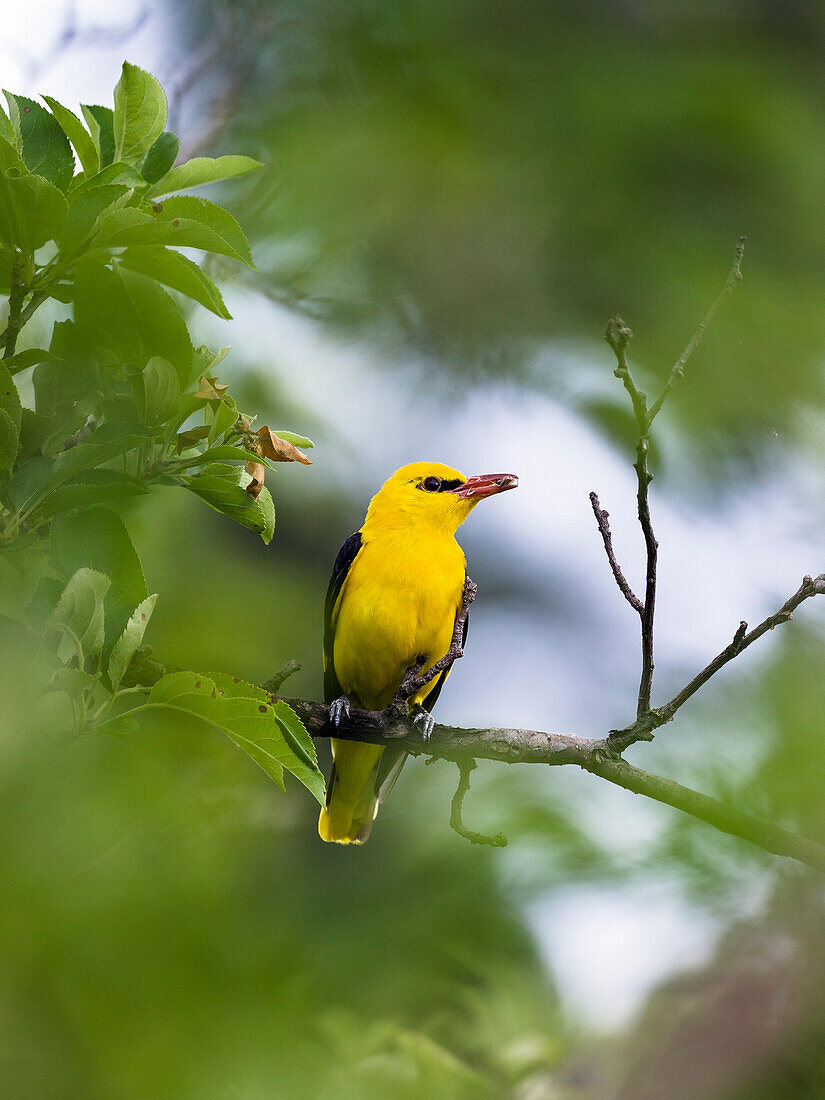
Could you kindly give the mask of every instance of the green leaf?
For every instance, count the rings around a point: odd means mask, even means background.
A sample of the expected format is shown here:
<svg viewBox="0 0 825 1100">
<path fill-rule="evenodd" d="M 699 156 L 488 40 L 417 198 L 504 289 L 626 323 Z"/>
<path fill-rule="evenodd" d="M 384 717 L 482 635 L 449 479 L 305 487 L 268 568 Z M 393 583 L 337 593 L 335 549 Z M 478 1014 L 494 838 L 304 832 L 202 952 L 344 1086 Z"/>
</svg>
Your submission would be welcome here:
<svg viewBox="0 0 825 1100">
<path fill-rule="evenodd" d="M 79 194 L 93 188 L 112 185 L 122 186 L 132 189 L 139 189 L 145 187 L 145 181 L 139 172 L 133 167 L 122 162 L 116 162 L 105 167 L 95 175 L 85 180 L 72 190 L 71 194 Z"/>
<path fill-rule="evenodd" d="M 18 139 L 13 126 L 9 118 L 4 111 L 0 106 L 0 136 L 15 147 Z"/>
<path fill-rule="evenodd" d="M 216 159 L 205 157 L 195 158 L 168 171 L 166 175 L 151 187 L 147 193 L 148 196 L 160 196 L 220 180 L 242 176 L 258 170 L 263 167 L 261 163 L 248 157 L 239 155 L 226 155 Z"/>
<path fill-rule="evenodd" d="M 31 348 L 17 353 L 11 357 L 3 361 L 9 372 L 13 375 L 38 364 L 55 358 L 48 350 L 37 348 Z"/>
<path fill-rule="evenodd" d="M 142 371 L 145 399 L 146 422 L 150 425 L 162 424 L 176 412 L 181 397 L 179 380 L 174 366 L 167 360 L 155 355 Z"/>
<path fill-rule="evenodd" d="M 179 152 L 179 141 L 175 134 L 164 130 L 146 154 L 140 166 L 141 175 L 149 184 L 154 184 L 164 176 L 171 168 Z M 151 188 L 147 195 L 152 193 Z"/>
<path fill-rule="evenodd" d="M 224 394 L 220 401 L 211 403 L 212 413 L 212 421 L 208 437 L 208 441 L 210 445 L 232 428 L 238 419 L 238 411 L 233 400 L 228 394 Z"/>
<path fill-rule="evenodd" d="M 11 418 L 5 410 L 0 409 L 0 472 L 11 469 L 19 449 L 19 435 Z"/>
<path fill-rule="evenodd" d="M 21 424 L 22 410 L 19 394 L 7 365 L 10 360 L 0 360 L 0 407 L 10 418 L 14 426 L 15 432 L 19 434 Z"/>
<path fill-rule="evenodd" d="M 131 498 L 149 493 L 149 487 L 120 471 L 104 468 L 87 470 L 76 479 L 47 493 L 30 514 L 28 523 L 33 526 L 41 524 L 59 513 L 86 508 L 98 504 Z"/>
<path fill-rule="evenodd" d="M 212 280 L 196 263 L 177 252 L 161 246 L 137 246 L 125 250 L 119 257 L 120 264 L 128 269 L 148 275 L 167 286 L 193 299 L 223 319 L 231 319 L 219 289 Z"/>
<path fill-rule="evenodd" d="M 61 595 L 56 608 L 47 623 L 47 630 L 63 629 L 75 636 L 82 649 L 82 659 L 97 654 L 103 645 L 105 626 L 104 599 L 111 585 L 110 578 L 102 573 L 91 568 L 79 568 L 73 573 Z"/>
<path fill-rule="evenodd" d="M 275 744 L 266 745 L 272 755 L 300 780 L 323 806 L 326 782 L 319 766 L 313 741 L 295 712 L 281 699 L 273 704 L 271 694 L 261 687 L 223 673 L 210 673 L 209 677 L 215 685 L 219 695 L 228 698 L 242 698 L 265 704 L 272 708 L 273 716 L 285 743 L 282 747 Z M 274 743 L 278 738 L 271 738 Z"/>
<path fill-rule="evenodd" d="M 46 179 L 64 192 L 72 181 L 75 168 L 74 159 L 69 142 L 57 119 L 34 100 L 4 92 L 9 105 L 11 122 L 20 137 L 22 155 L 29 171 Z"/>
<path fill-rule="evenodd" d="M 178 196 L 164 201 L 152 215 L 133 207 L 117 211 L 103 221 L 93 243 L 95 248 L 107 249 L 140 245 L 170 245 L 196 248 L 237 259 L 249 266 L 254 266 L 247 240 L 235 219 L 225 210 L 204 200 L 191 196 Z"/>
<path fill-rule="evenodd" d="M 266 519 L 256 500 L 241 488 L 239 482 L 240 470 L 229 466 L 223 467 L 216 465 L 197 475 L 183 478 L 183 485 L 207 503 L 211 507 L 246 527 L 263 534 L 267 527 Z"/>
<path fill-rule="evenodd" d="M 87 105 L 81 104 L 81 111 L 88 125 L 99 154 L 100 164 L 103 169 L 115 160 L 115 148 L 113 112 L 110 108 L 99 105 Z"/>
<path fill-rule="evenodd" d="M 57 243 L 64 255 L 76 252 L 80 246 L 96 232 L 102 216 L 127 199 L 131 192 L 129 188 L 113 184 L 78 189 L 69 195 L 68 206 L 68 216 L 56 239 Z"/>
<path fill-rule="evenodd" d="M 68 214 L 66 199 L 60 190 L 43 177 L 12 167 L 2 170 L 2 154 L 0 154 L 0 239 L 11 249 L 18 248 L 29 255 L 58 234 Z"/>
<path fill-rule="evenodd" d="M 313 441 L 307 437 L 288 431 L 277 429 L 279 430 L 273 430 L 273 434 L 293 444 L 294 446 L 306 448 L 312 448 L 315 446 Z"/>
<path fill-rule="evenodd" d="M 323 779 L 314 756 L 314 749 L 296 716 L 283 704 L 273 709 L 269 695 L 260 688 L 224 674 L 200 675 L 189 671 L 167 675 L 152 687 L 148 699 L 148 706 L 164 706 L 200 717 L 221 730 L 241 748 L 283 788 L 283 768 L 288 768 L 302 781 L 319 801 L 323 800 Z"/>
<path fill-rule="evenodd" d="M 296 714 L 283 700 L 278 700 L 274 706 L 274 715 L 293 758 L 283 759 L 284 766 L 302 782 L 322 806 L 325 799 L 325 779 L 319 766 L 313 740 Z"/>
<path fill-rule="evenodd" d="M 182 388 L 188 384 L 191 375 L 193 351 L 187 328 L 180 309 L 168 293 L 152 278 L 116 265 L 113 270 L 90 258 L 85 258 L 76 265 L 75 315 L 80 343 L 100 350 L 104 361 L 146 362 L 154 356 L 160 356 L 170 361 L 177 372 Z"/>
<path fill-rule="evenodd" d="M 108 673 L 113 691 L 117 689 L 134 655 L 141 644 L 147 627 L 158 598 L 158 594 L 153 594 L 140 603 L 130 617 L 123 632 L 113 647 L 108 666 Z"/>
<path fill-rule="evenodd" d="M 42 95 L 63 131 L 77 152 L 84 173 L 88 177 L 97 173 L 100 166 L 100 157 L 94 141 L 80 120 L 74 113 L 50 96 Z"/>
<path fill-rule="evenodd" d="M 83 442 L 58 454 L 54 462 L 47 489 L 52 490 L 85 471 L 91 470 L 141 445 L 147 437 L 122 433 L 118 425 L 104 425 Z"/>
<path fill-rule="evenodd" d="M 163 132 L 167 113 L 167 101 L 161 85 L 153 76 L 129 62 L 124 62 L 120 79 L 114 90 L 114 115 L 115 159 L 135 164 L 143 158 Z"/>
<path fill-rule="evenodd" d="M 265 526 L 261 534 L 263 540 L 266 544 L 270 543 L 274 535 L 275 525 L 276 519 L 274 502 L 268 489 L 264 485 L 260 490 L 257 499 L 257 503 L 265 519 Z"/>
<path fill-rule="evenodd" d="M 54 671 L 47 690 L 64 692 L 71 698 L 78 698 L 86 691 L 94 687 L 98 683 L 98 678 L 79 668 L 62 668 Z"/>
<path fill-rule="evenodd" d="M 122 520 L 114 513 L 102 507 L 93 507 L 84 512 L 82 524 L 72 513 L 63 513 L 55 517 L 51 527 L 52 560 L 55 570 L 65 577 L 70 576 L 79 568 L 91 568 L 107 575 L 112 583 L 106 598 L 106 640 L 103 653 L 108 651 L 123 631 L 133 609 L 147 597 L 148 590 L 138 556 Z"/>
</svg>

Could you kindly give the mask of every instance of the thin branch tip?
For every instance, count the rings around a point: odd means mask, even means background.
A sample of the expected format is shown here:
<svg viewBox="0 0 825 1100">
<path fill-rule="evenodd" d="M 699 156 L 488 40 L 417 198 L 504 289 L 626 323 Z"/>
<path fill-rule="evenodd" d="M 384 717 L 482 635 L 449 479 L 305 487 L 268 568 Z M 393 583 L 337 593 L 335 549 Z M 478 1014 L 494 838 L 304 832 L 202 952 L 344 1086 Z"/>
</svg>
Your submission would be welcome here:
<svg viewBox="0 0 825 1100">
<path fill-rule="evenodd" d="M 450 827 L 459 835 L 473 844 L 497 847 L 506 847 L 508 843 L 507 837 L 500 833 L 490 836 L 468 829 L 464 824 L 462 815 L 464 798 L 470 788 L 470 774 L 476 767 L 476 761 L 471 758 L 457 763 L 459 774 L 459 782 L 451 803 Z"/>
</svg>

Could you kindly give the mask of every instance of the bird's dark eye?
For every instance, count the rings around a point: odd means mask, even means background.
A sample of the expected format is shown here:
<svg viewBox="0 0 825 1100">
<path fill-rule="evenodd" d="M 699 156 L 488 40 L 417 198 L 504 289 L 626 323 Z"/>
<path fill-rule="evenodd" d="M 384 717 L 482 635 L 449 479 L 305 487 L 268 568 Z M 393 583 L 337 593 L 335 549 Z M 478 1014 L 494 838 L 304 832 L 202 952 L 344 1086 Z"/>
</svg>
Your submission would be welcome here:
<svg viewBox="0 0 825 1100">
<path fill-rule="evenodd" d="M 421 488 L 428 492 L 438 492 L 441 487 L 441 479 L 435 476 L 426 477 L 421 484 Z"/>
</svg>

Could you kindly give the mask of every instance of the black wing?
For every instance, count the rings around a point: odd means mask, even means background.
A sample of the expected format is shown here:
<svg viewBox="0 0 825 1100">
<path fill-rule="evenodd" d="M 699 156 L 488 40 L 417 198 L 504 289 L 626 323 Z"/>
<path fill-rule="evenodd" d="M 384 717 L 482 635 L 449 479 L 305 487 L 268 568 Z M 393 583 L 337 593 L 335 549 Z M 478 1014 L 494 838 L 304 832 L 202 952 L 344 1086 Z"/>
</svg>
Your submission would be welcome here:
<svg viewBox="0 0 825 1100">
<path fill-rule="evenodd" d="M 446 678 L 446 673 L 440 673 L 434 686 L 424 700 L 422 706 L 430 713 L 439 696 Z M 464 621 L 462 637 L 462 650 L 465 646 L 468 634 L 469 613 Z"/>
<path fill-rule="evenodd" d="M 361 532 L 356 532 L 344 542 L 336 558 L 326 595 L 324 611 L 324 640 L 323 644 L 324 664 L 324 684 L 325 702 L 329 703 L 340 697 L 343 693 L 334 670 L 333 654 L 334 632 L 333 615 L 335 606 L 348 573 L 362 545 Z"/>
</svg>

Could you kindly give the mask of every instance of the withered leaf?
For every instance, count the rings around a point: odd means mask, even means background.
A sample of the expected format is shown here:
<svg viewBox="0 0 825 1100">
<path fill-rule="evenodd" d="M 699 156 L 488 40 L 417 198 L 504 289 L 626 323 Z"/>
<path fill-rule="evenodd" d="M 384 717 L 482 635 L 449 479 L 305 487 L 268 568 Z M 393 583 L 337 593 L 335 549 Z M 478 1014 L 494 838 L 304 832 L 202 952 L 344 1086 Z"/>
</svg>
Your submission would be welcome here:
<svg viewBox="0 0 825 1100">
<path fill-rule="evenodd" d="M 298 462 L 308 465 L 312 463 L 306 455 L 291 443 L 274 434 L 268 426 L 264 426 L 256 433 L 260 443 L 260 453 L 265 457 L 273 461 L 288 462 Z"/>
<path fill-rule="evenodd" d="M 228 385 L 221 384 L 217 382 L 217 376 L 211 376 L 204 375 L 200 379 L 198 388 L 193 396 L 198 399 L 213 400 L 220 400 L 223 394 L 228 389 Z"/>
<path fill-rule="evenodd" d="M 265 471 L 263 464 L 251 460 L 246 463 L 246 468 L 251 478 L 249 483 L 246 487 L 245 491 L 257 499 L 264 485 Z"/>
</svg>

